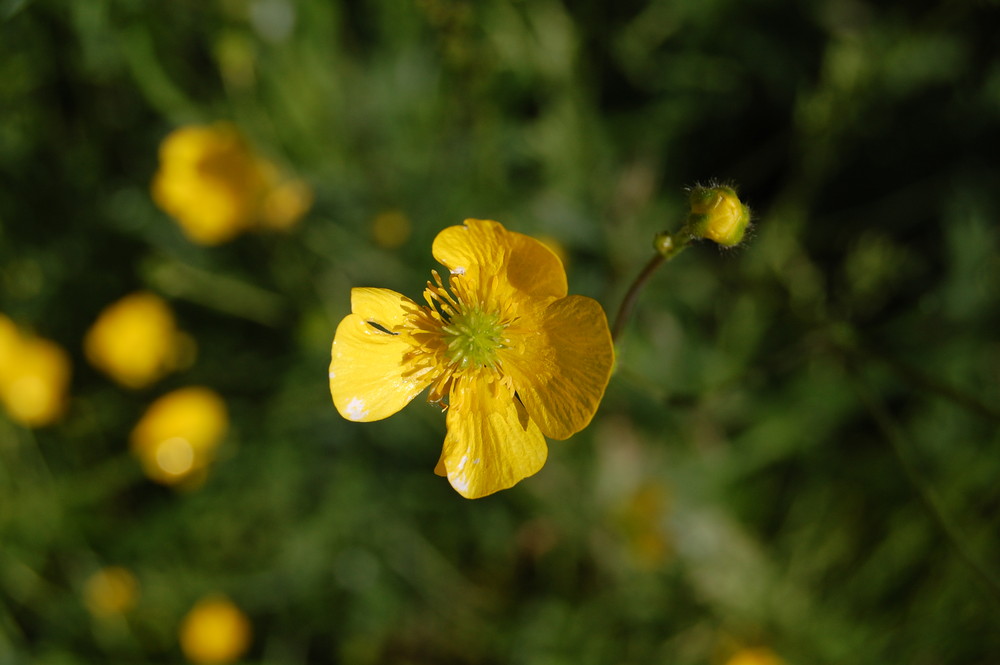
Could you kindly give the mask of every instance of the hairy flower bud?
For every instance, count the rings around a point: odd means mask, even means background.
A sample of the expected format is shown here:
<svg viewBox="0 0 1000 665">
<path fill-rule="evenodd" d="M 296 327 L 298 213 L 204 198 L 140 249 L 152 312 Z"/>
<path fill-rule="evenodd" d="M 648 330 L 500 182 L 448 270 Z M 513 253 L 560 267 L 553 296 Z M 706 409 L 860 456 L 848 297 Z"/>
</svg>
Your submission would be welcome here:
<svg viewBox="0 0 1000 665">
<path fill-rule="evenodd" d="M 693 237 L 708 239 L 725 247 L 734 247 L 743 240 L 750 221 L 750 209 L 741 202 L 732 188 L 727 186 L 699 187 L 692 188 L 689 199 L 690 211 L 687 222 L 687 226 Z"/>
</svg>

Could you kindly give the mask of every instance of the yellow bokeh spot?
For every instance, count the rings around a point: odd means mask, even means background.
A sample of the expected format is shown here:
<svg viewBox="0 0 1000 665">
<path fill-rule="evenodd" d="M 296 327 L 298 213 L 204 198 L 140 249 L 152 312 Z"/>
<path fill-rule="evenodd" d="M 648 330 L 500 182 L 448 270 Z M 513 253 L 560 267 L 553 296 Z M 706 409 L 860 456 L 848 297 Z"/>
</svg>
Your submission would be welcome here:
<svg viewBox="0 0 1000 665">
<path fill-rule="evenodd" d="M 216 393 L 204 387 L 188 387 L 167 394 L 152 403 L 131 433 L 131 447 L 149 478 L 162 484 L 173 485 L 185 480 L 204 468 L 214 459 L 215 451 L 228 429 L 228 415 L 224 400 Z"/>
<path fill-rule="evenodd" d="M 311 207 L 312 194 L 306 185 L 297 181 L 284 179 L 275 165 L 257 154 L 233 124 L 221 122 L 213 125 L 181 127 L 166 137 L 160 147 L 160 166 L 151 185 L 151 193 L 157 205 L 176 220 L 187 237 L 198 244 L 215 245 L 228 241 L 243 232 L 258 227 L 288 229 Z"/>
<path fill-rule="evenodd" d="M 200 665 L 218 665 L 234 662 L 242 656 L 249 646 L 252 632 L 251 625 L 245 614 L 227 598 L 220 596 L 213 596 L 201 599 L 183 619 L 179 634 L 181 648 L 187 660 Z"/>
<path fill-rule="evenodd" d="M 84 346 L 87 359 L 95 366 L 126 387 L 137 389 L 150 385 L 178 367 L 182 360 L 193 353 L 190 347 L 192 340 L 179 331 L 172 311 L 164 300 L 152 293 L 140 292 L 126 296 L 104 309 L 85 337 Z"/>
<path fill-rule="evenodd" d="M 783 660 L 777 656 L 774 652 L 767 648 L 763 647 L 756 647 L 754 648 L 744 648 L 734 654 L 726 661 L 726 665 L 785 665 Z"/>
<path fill-rule="evenodd" d="M 216 42 L 214 52 L 219 63 L 222 76 L 227 83 L 237 88 L 248 88 L 253 85 L 255 78 L 256 55 L 253 40 L 243 33 L 235 31 L 228 31 L 222 33 Z"/>
<path fill-rule="evenodd" d="M 291 227 L 308 211 L 312 204 L 313 198 L 312 190 L 302 182 L 297 180 L 284 182 L 274 185 L 270 190 L 263 201 L 261 213 L 261 223 L 263 227 L 280 230 L 285 230 Z"/>
<path fill-rule="evenodd" d="M 99 617 L 105 617 L 123 613 L 133 608 L 137 600 L 139 588 L 137 580 L 129 570 L 118 566 L 110 566 L 97 571 L 86 580 L 83 591 L 84 604 L 93 615 Z"/>
<path fill-rule="evenodd" d="M 378 214 L 372 221 L 371 231 L 373 240 L 376 245 L 385 249 L 395 249 L 404 245 L 411 236 L 412 228 L 410 220 L 401 210 L 389 210 Z"/>
<path fill-rule="evenodd" d="M 665 526 L 670 506 L 670 497 L 668 491 L 662 485 L 650 483 L 640 486 L 626 501 L 620 514 L 620 523 L 626 537 L 625 541 L 632 558 L 639 568 L 653 569 L 663 564 L 673 553 L 672 543 Z"/>
<path fill-rule="evenodd" d="M 41 427 L 54 422 L 64 411 L 71 370 L 69 357 L 63 349 L 54 343 L 22 332 L 7 318 L 0 314 L 0 401 L 11 419 L 27 427 Z"/>
</svg>

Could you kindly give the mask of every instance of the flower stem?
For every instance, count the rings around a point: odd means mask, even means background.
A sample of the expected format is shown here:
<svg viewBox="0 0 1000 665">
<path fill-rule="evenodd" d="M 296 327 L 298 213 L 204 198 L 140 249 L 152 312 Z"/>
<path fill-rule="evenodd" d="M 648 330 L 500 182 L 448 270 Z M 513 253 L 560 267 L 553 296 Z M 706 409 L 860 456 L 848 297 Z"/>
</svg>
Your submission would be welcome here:
<svg viewBox="0 0 1000 665">
<path fill-rule="evenodd" d="M 634 308 L 639 295 L 647 282 L 660 265 L 673 258 L 687 247 L 692 238 L 686 226 L 675 234 L 660 233 L 653 242 L 657 252 L 648 262 L 630 286 L 619 308 L 611 331 L 613 343 L 617 343 Z"/>
<path fill-rule="evenodd" d="M 629 288 L 618 310 L 612 330 L 612 340 L 616 345 L 627 321 L 630 317 L 642 288 L 656 270 L 666 259 L 662 254 L 657 253 L 649 261 Z"/>
</svg>

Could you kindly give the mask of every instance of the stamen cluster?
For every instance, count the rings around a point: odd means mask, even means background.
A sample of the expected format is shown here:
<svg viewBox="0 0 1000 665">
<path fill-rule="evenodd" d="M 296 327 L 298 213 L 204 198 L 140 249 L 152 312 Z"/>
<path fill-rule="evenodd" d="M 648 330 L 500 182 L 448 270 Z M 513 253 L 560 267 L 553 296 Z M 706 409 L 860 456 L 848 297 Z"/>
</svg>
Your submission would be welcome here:
<svg viewBox="0 0 1000 665">
<path fill-rule="evenodd" d="M 437 271 L 432 269 L 433 282 L 428 281 L 424 294 L 428 307 L 414 307 L 411 311 L 413 326 L 406 332 L 414 347 L 406 358 L 418 375 L 437 371 L 427 400 L 435 404 L 448 396 L 455 376 L 469 372 L 484 373 L 505 386 L 509 383 L 503 373 L 498 351 L 511 347 L 505 333 L 516 318 L 503 311 L 493 311 L 467 292 L 467 285 L 460 275 L 453 275 L 448 289 Z"/>
</svg>

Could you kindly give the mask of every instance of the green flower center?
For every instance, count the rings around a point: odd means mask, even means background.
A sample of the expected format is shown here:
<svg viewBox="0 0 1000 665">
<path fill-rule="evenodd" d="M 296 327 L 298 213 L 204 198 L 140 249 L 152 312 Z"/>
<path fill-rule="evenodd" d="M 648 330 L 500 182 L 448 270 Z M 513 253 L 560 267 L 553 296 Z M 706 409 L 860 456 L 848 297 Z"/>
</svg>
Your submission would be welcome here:
<svg viewBox="0 0 1000 665">
<path fill-rule="evenodd" d="M 491 367 L 496 363 L 496 351 L 503 347 L 503 328 L 498 314 L 469 308 L 455 314 L 442 329 L 447 346 L 447 354 L 452 363 L 463 369 L 474 367 Z"/>
</svg>

